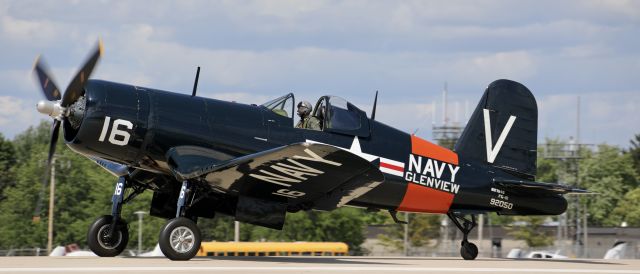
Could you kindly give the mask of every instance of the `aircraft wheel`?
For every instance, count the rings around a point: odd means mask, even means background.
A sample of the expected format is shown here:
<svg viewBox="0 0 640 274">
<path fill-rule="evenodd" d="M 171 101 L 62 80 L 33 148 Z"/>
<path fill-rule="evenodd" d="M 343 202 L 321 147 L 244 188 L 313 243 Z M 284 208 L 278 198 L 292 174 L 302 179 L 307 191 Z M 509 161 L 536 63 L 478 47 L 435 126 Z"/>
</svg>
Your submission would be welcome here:
<svg viewBox="0 0 640 274">
<path fill-rule="evenodd" d="M 461 256 L 466 260 L 473 260 L 477 257 L 478 253 L 478 249 L 476 245 L 472 243 L 468 242 L 462 242 L 462 245 L 460 251 Z"/>
<path fill-rule="evenodd" d="M 188 260 L 194 257 L 200 248 L 201 240 L 201 236 L 200 231 L 195 222 L 189 218 L 179 217 L 170 220 L 163 227 L 160 233 L 159 240 L 159 245 L 161 250 L 166 257 L 172 260 Z"/>
<path fill-rule="evenodd" d="M 111 237 L 111 227 L 113 219 L 112 215 L 105 215 L 98 218 L 90 225 L 87 236 L 88 245 L 91 251 L 101 257 L 113 257 L 119 255 L 127 246 L 129 238 L 127 223 L 123 220 L 119 220 L 116 226 L 117 231 L 113 232 L 113 237 Z"/>
</svg>

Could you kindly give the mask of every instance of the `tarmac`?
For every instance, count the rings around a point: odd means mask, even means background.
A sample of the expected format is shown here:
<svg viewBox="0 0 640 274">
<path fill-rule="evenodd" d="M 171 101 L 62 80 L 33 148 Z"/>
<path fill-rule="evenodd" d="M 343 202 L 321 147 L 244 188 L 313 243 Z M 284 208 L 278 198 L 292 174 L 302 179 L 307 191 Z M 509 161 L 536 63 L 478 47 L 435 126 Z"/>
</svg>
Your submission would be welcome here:
<svg viewBox="0 0 640 274">
<path fill-rule="evenodd" d="M 479 258 L 473 261 L 465 261 L 459 258 L 384 257 L 197 257 L 189 261 L 171 261 L 165 258 L 125 258 L 71 257 L 0 257 L 0 273 L 163 273 L 319 273 L 476 273 L 606 273 L 610 274 L 621 273 L 640 273 L 640 260 L 595 260 L 573 259 L 560 260 L 556 259 L 543 260 L 537 259 L 505 259 Z"/>
</svg>

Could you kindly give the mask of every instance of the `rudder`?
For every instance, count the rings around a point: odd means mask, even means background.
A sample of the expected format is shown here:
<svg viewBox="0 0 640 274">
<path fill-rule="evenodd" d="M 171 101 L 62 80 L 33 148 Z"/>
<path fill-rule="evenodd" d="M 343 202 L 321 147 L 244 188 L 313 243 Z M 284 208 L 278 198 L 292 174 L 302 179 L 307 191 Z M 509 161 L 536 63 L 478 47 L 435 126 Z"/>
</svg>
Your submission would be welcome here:
<svg viewBox="0 0 640 274">
<path fill-rule="evenodd" d="M 518 82 L 503 79 L 492 82 L 486 89 L 478 105 L 474 111 L 467 125 L 455 145 L 454 150 L 465 159 L 482 162 L 495 166 L 515 174 L 523 178 L 533 180 L 536 174 L 537 126 L 537 118 L 538 114 L 536 100 L 528 88 Z"/>
</svg>

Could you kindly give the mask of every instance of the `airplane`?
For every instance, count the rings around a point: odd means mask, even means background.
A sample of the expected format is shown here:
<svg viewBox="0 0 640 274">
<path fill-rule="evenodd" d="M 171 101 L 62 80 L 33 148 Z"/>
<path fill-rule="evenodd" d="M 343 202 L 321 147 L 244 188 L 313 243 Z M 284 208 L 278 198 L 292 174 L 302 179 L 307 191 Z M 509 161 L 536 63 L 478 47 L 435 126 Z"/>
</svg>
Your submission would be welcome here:
<svg viewBox="0 0 640 274">
<path fill-rule="evenodd" d="M 197 223 L 198 218 L 213 218 L 217 213 L 232 216 L 238 221 L 281 230 L 287 213 L 308 210 L 328 211 L 344 206 L 388 211 L 398 224 L 397 212 L 435 213 L 446 214 L 463 234 L 460 251 L 463 260 L 474 260 L 478 254 L 478 247 L 467 239 L 476 224 L 475 215 L 491 212 L 506 215 L 557 215 L 565 212 L 568 204 L 563 194 L 587 192 L 570 186 L 535 181 L 537 138 L 537 106 L 534 96 L 524 85 L 510 80 L 497 80 L 488 85 L 453 151 L 375 120 L 377 92 L 371 116 L 346 100 L 336 96 L 321 96 L 315 105 L 312 115 L 321 121 L 321 131 L 294 127 L 295 96 L 290 93 L 260 105 L 229 102 L 196 96 L 199 71 L 191 95 L 89 78 L 103 51 L 101 40 L 62 94 L 43 60 L 36 59 L 34 71 L 46 100 L 38 102 L 36 110 L 53 118 L 48 159 L 49 166 L 55 151 L 59 129 L 63 128 L 63 138 L 69 148 L 95 162 L 117 177 L 114 188 L 111 213 L 97 218 L 88 228 L 87 243 L 91 251 L 102 257 L 116 256 L 125 249 L 129 238 L 127 224 L 120 214 L 123 206 L 145 190 L 153 191 L 149 215 L 167 219 L 159 236 L 159 246 L 164 255 L 171 260 L 189 260 L 197 254 L 202 238 Z"/>
</svg>

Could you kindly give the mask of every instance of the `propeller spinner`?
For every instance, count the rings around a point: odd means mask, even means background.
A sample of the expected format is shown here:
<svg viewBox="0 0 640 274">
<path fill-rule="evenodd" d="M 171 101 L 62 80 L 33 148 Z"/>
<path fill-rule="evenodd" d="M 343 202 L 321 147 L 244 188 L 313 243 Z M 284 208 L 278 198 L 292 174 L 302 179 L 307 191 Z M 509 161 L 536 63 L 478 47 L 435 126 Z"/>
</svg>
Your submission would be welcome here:
<svg viewBox="0 0 640 274">
<path fill-rule="evenodd" d="M 34 214 L 33 220 L 37 222 L 40 218 L 42 203 L 44 192 L 48 183 L 48 173 L 51 169 L 52 160 L 55 153 L 59 130 L 61 122 L 70 115 L 68 107 L 75 103 L 84 93 L 84 87 L 98 61 L 102 55 L 103 51 L 102 41 L 99 39 L 97 45 L 67 87 L 62 96 L 58 87 L 52 77 L 49 69 L 44 60 L 40 56 L 36 59 L 33 70 L 37 78 L 43 94 L 46 99 L 38 102 L 36 106 L 38 112 L 48 115 L 54 119 L 51 129 L 51 136 L 47 161 L 47 167 L 42 185 L 42 190 Z"/>
</svg>

